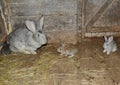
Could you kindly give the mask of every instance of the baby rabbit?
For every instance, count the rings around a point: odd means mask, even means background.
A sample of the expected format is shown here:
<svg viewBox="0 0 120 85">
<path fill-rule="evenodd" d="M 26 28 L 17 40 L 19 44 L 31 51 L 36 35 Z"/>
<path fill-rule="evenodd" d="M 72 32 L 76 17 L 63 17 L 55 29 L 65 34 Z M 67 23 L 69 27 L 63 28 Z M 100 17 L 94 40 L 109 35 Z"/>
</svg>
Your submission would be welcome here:
<svg viewBox="0 0 120 85">
<path fill-rule="evenodd" d="M 114 40 L 113 41 L 113 36 L 108 37 L 108 39 L 105 35 L 104 37 L 105 41 L 103 45 L 104 50 L 103 51 L 104 54 L 106 52 L 108 56 L 110 53 L 111 52 L 115 52 L 117 50 L 117 46 Z"/>
<path fill-rule="evenodd" d="M 65 48 L 65 44 L 62 44 L 57 50 L 58 53 L 59 51 L 60 55 L 64 55 L 69 57 L 70 58 L 75 56 L 78 51 L 76 48 L 71 48 L 67 49 Z"/>
<path fill-rule="evenodd" d="M 33 21 L 27 20 L 26 19 L 25 24 L 26 26 L 22 28 L 19 28 L 10 33 L 10 34 L 7 39 L 7 44 L 9 44 L 9 47 L 12 52 L 18 52 L 26 54 L 36 54 L 36 51 L 35 50 L 48 42 L 47 41 L 45 34 L 42 32 L 44 20 L 44 16 L 43 16 L 39 19 L 38 23 L 35 24 Z"/>
</svg>

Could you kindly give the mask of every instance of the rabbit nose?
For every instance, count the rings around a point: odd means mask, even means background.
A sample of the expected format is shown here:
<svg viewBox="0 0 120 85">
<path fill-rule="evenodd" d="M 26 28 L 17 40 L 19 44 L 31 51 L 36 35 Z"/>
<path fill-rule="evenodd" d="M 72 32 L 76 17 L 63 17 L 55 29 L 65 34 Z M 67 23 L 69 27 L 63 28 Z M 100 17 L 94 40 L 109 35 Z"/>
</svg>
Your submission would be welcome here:
<svg viewBox="0 0 120 85">
<path fill-rule="evenodd" d="M 43 44 L 46 44 L 47 42 L 46 36 L 45 35 L 41 36 L 43 37 L 43 42 L 44 40 Z"/>
<path fill-rule="evenodd" d="M 42 31 L 39 31 L 39 33 L 42 33 Z"/>
</svg>

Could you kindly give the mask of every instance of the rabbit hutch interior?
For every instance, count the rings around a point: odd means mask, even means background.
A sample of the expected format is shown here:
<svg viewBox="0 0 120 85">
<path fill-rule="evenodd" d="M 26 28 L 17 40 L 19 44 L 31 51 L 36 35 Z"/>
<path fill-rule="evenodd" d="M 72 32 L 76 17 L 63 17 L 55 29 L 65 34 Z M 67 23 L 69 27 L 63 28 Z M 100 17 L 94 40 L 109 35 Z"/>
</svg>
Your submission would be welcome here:
<svg viewBox="0 0 120 85">
<path fill-rule="evenodd" d="M 120 38 L 119 40 L 120 32 L 120 0 L 0 0 L 0 50 L 1 48 L 0 55 L 0 85 L 120 85 Z"/>
</svg>

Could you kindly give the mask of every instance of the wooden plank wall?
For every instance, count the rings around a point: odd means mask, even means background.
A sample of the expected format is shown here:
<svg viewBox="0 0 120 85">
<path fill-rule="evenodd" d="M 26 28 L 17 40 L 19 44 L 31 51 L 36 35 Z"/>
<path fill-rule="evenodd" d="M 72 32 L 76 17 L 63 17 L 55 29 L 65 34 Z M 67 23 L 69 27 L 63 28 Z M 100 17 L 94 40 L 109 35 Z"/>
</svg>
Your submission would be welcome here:
<svg viewBox="0 0 120 85">
<path fill-rule="evenodd" d="M 120 23 L 119 25 L 120 20 L 119 19 L 120 15 L 118 14 L 120 11 L 120 1 L 118 0 L 28 0 L 9 0 L 10 13 L 9 15 L 11 19 L 11 23 L 14 30 L 15 29 L 22 26 L 25 20 L 27 19 L 36 20 L 42 15 L 44 15 L 45 16 L 44 31 L 46 33 L 50 43 L 57 42 L 70 42 L 75 43 L 78 41 L 76 40 L 81 40 L 81 33 L 83 38 L 86 37 L 100 37 L 106 35 L 110 35 L 119 36 L 120 34 Z"/>
<path fill-rule="evenodd" d="M 37 20 L 41 15 L 45 15 L 44 31 L 47 35 L 49 40 L 49 42 L 69 42 L 76 43 L 76 36 L 78 28 L 78 13 L 80 13 L 81 12 L 77 10 L 78 8 L 78 1 L 82 1 L 80 0 L 28 0 L 10 0 L 10 4 L 11 14 L 12 27 L 15 27 L 12 29 L 15 29 L 22 25 L 26 19 L 28 19 Z"/>
</svg>

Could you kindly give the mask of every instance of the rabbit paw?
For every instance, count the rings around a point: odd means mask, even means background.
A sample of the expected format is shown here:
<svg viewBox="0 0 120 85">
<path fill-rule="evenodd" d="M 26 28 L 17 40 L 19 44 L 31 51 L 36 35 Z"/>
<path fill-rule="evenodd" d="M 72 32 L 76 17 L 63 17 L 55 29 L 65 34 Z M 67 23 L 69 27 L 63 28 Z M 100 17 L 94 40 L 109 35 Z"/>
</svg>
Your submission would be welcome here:
<svg viewBox="0 0 120 85">
<path fill-rule="evenodd" d="M 22 53 L 27 54 L 38 54 L 34 51 L 22 51 Z"/>
<path fill-rule="evenodd" d="M 38 54 L 34 51 L 29 52 L 34 55 L 36 54 Z"/>
<path fill-rule="evenodd" d="M 103 53 L 107 52 L 105 51 L 107 50 L 103 50 Z"/>
<path fill-rule="evenodd" d="M 65 55 L 61 53 L 60 53 L 61 56 Z"/>
<path fill-rule="evenodd" d="M 111 51 L 113 52 L 117 51 L 117 48 L 115 48 Z"/>
<path fill-rule="evenodd" d="M 28 51 L 22 51 L 22 53 L 27 54 L 32 54 Z"/>
<path fill-rule="evenodd" d="M 108 51 L 107 54 L 108 56 L 110 53 L 110 51 Z"/>
<path fill-rule="evenodd" d="M 69 55 L 71 56 L 67 56 L 70 58 L 74 57 L 74 55 Z"/>
</svg>

